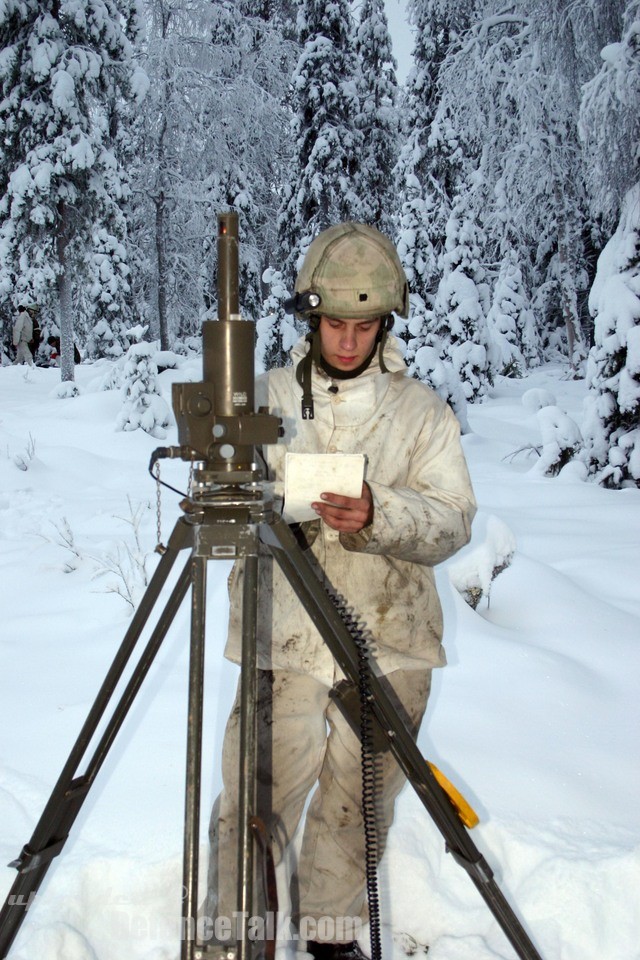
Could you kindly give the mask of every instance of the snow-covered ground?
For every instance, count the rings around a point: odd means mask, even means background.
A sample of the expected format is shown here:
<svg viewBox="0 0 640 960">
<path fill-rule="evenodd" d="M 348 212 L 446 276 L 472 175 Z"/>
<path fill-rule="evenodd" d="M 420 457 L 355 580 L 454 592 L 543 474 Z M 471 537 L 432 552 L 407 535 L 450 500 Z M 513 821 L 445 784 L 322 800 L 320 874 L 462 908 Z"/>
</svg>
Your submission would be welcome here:
<svg viewBox="0 0 640 960">
<path fill-rule="evenodd" d="M 447 670 L 438 671 L 419 746 L 459 787 L 482 818 L 472 835 L 545 960 L 637 960 L 640 956 L 640 733 L 640 700 L 637 689 L 640 661 L 640 493 L 633 488 L 614 493 L 585 482 L 571 467 L 555 480 L 540 476 L 532 449 L 542 438 L 536 407 L 542 395 L 579 421 L 585 383 L 565 379 L 561 367 L 547 366 L 522 380 L 500 380 L 485 403 L 469 409 L 472 432 L 463 439 L 480 507 L 472 544 L 437 571 L 446 620 Z M 76 368 L 80 397 L 62 400 L 53 397 L 60 373 L 53 369 L 0 368 L 0 685 L 0 863 L 9 863 L 29 838 L 130 620 L 132 605 L 120 595 L 130 590 L 136 603 L 156 562 L 155 486 L 146 470 L 150 454 L 159 442 L 141 431 L 121 432 L 114 427 L 123 402 L 118 392 L 100 389 L 111 364 L 105 361 Z M 79 817 L 62 855 L 54 862 L 11 950 L 16 960 L 174 959 L 178 954 L 182 846 L 188 607 L 185 603 Z M 414 941 L 418 954 L 430 943 L 429 960 L 507 960 L 515 954 L 464 871 L 445 853 L 442 839 L 410 787 L 399 798 L 396 821 L 380 872 L 385 959 L 401 958 Z M 223 658 L 227 561 L 209 563 L 205 810 L 218 788 L 217 753 L 237 674 Z M 474 612 L 454 588 L 474 569 L 482 572 L 515 544 L 513 559 Z M 201 379 L 196 360 L 160 377 L 165 398 L 170 401 L 170 380 Z M 165 491 L 162 498 L 162 532 L 165 539 L 179 514 L 178 497 Z M 163 478 L 184 490 L 188 479 L 184 464 L 163 465 Z M 2 867 L 2 900 L 10 890 L 16 871 Z"/>
</svg>

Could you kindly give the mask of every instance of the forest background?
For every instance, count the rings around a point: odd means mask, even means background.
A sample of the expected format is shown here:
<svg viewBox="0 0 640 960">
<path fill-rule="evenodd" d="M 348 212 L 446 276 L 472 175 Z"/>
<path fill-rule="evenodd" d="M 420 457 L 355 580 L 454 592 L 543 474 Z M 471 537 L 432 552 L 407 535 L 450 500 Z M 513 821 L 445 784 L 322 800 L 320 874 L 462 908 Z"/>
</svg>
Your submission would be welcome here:
<svg viewBox="0 0 640 960">
<path fill-rule="evenodd" d="M 640 0 L 406 0 L 413 41 L 413 61 L 400 84 L 383 0 L 72 0 L 0 0 L 0 315 L 4 363 L 11 359 L 11 326 L 20 303 L 38 304 L 45 363 L 48 335 L 61 337 L 61 397 L 74 396 L 74 341 L 85 360 L 109 357 L 117 361 L 104 387 L 123 389 L 127 401 L 118 425 L 160 434 L 166 420 L 155 384 L 156 370 L 200 350 L 200 324 L 216 315 L 217 212 L 234 208 L 241 215 L 241 310 L 258 324 L 257 355 L 264 368 L 283 361 L 302 329 L 282 310 L 302 256 L 314 235 L 331 223 L 348 219 L 374 224 L 396 242 L 412 289 L 410 319 L 396 324 L 412 374 L 431 384 L 454 408 L 466 430 L 466 404 L 481 402 L 497 376 L 517 377 L 545 362 L 563 360 L 569 377 L 587 377 L 589 392 L 580 423 L 553 405 L 545 413 L 544 468 L 553 475 L 571 460 L 587 476 L 614 488 L 640 483 Z"/>
</svg>

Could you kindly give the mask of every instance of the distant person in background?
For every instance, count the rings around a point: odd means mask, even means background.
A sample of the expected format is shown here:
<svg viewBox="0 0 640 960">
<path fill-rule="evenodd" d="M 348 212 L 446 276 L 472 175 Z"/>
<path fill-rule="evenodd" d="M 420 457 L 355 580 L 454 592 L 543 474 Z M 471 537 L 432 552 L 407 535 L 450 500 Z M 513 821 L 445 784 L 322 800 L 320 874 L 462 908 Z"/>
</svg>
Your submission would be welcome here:
<svg viewBox="0 0 640 960">
<path fill-rule="evenodd" d="M 49 336 L 47 340 L 48 345 L 51 347 L 50 359 L 50 363 L 58 364 L 60 357 L 60 338 L 55 336 Z M 74 364 L 81 364 L 81 357 L 76 345 L 74 343 Z"/>
<path fill-rule="evenodd" d="M 33 322 L 31 310 L 28 305 L 24 304 L 19 306 L 18 314 L 13 329 L 13 344 L 16 349 L 15 363 L 18 364 L 26 363 L 31 366 L 33 365 L 33 356 L 29 345 L 33 338 Z"/>
<path fill-rule="evenodd" d="M 40 310 L 39 306 L 35 305 L 27 308 L 31 318 L 33 327 L 32 337 L 28 345 L 34 361 L 35 362 L 37 352 L 42 340 L 42 335 L 39 320 L 39 316 Z"/>
</svg>

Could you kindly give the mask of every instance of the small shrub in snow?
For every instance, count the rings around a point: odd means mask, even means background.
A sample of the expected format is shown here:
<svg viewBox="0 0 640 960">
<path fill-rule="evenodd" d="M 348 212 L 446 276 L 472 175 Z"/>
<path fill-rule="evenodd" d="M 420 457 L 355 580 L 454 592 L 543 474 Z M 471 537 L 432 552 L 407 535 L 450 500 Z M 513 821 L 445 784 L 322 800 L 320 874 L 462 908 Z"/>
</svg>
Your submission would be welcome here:
<svg viewBox="0 0 640 960">
<path fill-rule="evenodd" d="M 172 351 L 165 351 L 159 350 L 154 354 L 154 358 L 158 371 L 161 372 L 168 369 L 176 369 L 180 364 L 180 358 L 178 354 Z"/>
<path fill-rule="evenodd" d="M 29 439 L 24 453 L 21 453 L 14 455 L 13 460 L 14 464 L 21 470 L 26 472 L 28 470 L 35 458 L 35 438 L 29 433 Z"/>
<path fill-rule="evenodd" d="M 52 393 L 53 396 L 59 399 L 65 399 L 72 398 L 79 395 L 79 390 L 74 381 L 63 381 L 56 387 Z"/>
<path fill-rule="evenodd" d="M 117 428 L 125 431 L 141 429 L 160 440 L 166 436 L 166 428 L 170 421 L 169 408 L 161 395 L 157 380 L 158 371 L 153 356 L 153 349 L 149 343 L 138 343 L 130 347 L 124 367 L 123 380 L 124 403 L 116 422 Z"/>
<path fill-rule="evenodd" d="M 579 428 L 575 421 L 556 406 L 546 406 L 536 413 L 542 436 L 542 447 L 540 459 L 533 469 L 547 476 L 557 476 L 562 469 L 578 454 L 582 446 L 582 436 Z"/>
<path fill-rule="evenodd" d="M 148 503 L 134 505 L 128 497 L 129 517 L 115 517 L 130 526 L 130 536 L 124 538 L 107 551 L 97 556 L 89 553 L 80 545 L 66 517 L 62 517 L 59 522 L 51 522 L 56 532 L 55 538 L 43 535 L 44 539 L 64 549 L 68 555 L 62 568 L 64 573 L 72 573 L 84 566 L 92 570 L 92 579 L 99 579 L 106 576 L 110 578 L 106 584 L 106 592 L 117 594 L 127 603 L 131 611 L 134 610 L 149 582 L 149 574 L 148 567 L 152 559 L 152 553 L 144 551 L 140 531 L 146 514 L 151 508 Z"/>
<path fill-rule="evenodd" d="M 120 360 L 110 365 L 101 382 L 100 388 L 105 391 L 110 390 L 117 390 L 122 387 L 124 374 L 124 366 L 127 358 L 123 356 Z"/>
<path fill-rule="evenodd" d="M 150 504 L 138 504 L 135 508 L 128 496 L 129 517 L 116 517 L 129 525 L 132 535 L 131 540 L 124 539 L 111 550 L 99 558 L 93 558 L 97 565 L 94 577 L 115 576 L 115 580 L 111 578 L 107 583 L 106 592 L 118 594 L 129 606 L 132 613 L 149 581 L 148 565 L 152 554 L 144 551 L 141 540 L 140 529 L 145 514 L 150 508 Z"/>
<path fill-rule="evenodd" d="M 515 537 L 507 525 L 496 516 L 490 514 L 485 521 L 480 514 L 474 523 L 473 536 L 471 542 L 456 555 L 455 559 L 449 562 L 447 566 L 450 582 L 472 608 L 476 610 L 483 596 L 489 601 L 492 581 L 509 566 L 515 553 L 516 545 Z"/>
<path fill-rule="evenodd" d="M 71 573 L 78 569 L 81 564 L 86 558 L 78 545 L 73 531 L 66 517 L 62 517 L 59 522 L 51 522 L 57 534 L 55 539 L 42 535 L 45 540 L 52 542 L 66 550 L 71 555 L 64 564 L 63 569 L 64 573 Z"/>
</svg>

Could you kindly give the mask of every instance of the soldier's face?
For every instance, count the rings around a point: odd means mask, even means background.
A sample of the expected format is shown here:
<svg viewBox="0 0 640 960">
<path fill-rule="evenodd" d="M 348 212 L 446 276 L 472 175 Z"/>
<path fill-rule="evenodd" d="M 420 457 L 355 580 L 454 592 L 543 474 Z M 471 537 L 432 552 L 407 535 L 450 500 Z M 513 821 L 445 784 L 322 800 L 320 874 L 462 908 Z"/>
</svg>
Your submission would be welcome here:
<svg viewBox="0 0 640 960">
<path fill-rule="evenodd" d="M 343 319 L 338 319 L 322 316 L 319 328 L 321 351 L 322 355 L 326 362 L 337 369 L 347 371 L 357 369 L 371 353 L 381 322 L 379 318 L 371 320 Z"/>
</svg>

